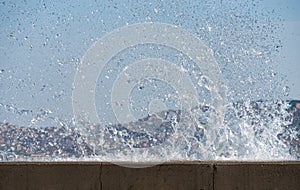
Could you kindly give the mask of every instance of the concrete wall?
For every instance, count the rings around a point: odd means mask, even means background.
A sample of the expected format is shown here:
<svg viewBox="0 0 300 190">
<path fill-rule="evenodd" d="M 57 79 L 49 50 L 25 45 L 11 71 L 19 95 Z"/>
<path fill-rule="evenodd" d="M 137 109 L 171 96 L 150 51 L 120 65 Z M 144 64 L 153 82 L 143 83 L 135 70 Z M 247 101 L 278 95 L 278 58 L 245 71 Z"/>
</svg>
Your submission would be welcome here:
<svg viewBox="0 0 300 190">
<path fill-rule="evenodd" d="M 286 189 L 293 190 L 300 189 L 300 162 L 253 163 L 223 162 L 192 162 L 190 163 L 176 163 L 164 164 L 148 168 L 140 169 L 125 168 L 107 163 L 0 163 L 0 190 L 6 190 L 15 189 L 20 190 L 25 189 L 31 190 L 40 189 L 51 190 L 70 189 L 74 190 L 115 189 L 135 189 L 139 190 L 144 189 L 170 189 L 205 190 L 210 189 L 214 190 L 225 189 Z"/>
</svg>

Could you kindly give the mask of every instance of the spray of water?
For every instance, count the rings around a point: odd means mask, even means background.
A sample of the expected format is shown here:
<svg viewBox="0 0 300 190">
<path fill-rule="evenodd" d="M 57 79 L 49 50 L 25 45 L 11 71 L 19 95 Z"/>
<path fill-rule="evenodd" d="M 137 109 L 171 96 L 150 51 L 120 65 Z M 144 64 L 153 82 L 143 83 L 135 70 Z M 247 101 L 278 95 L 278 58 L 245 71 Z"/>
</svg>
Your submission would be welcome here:
<svg viewBox="0 0 300 190">
<path fill-rule="evenodd" d="M 30 123 L 23 126 L 16 126 L 5 120 L 0 124 L 0 159 L 6 161 L 36 160 L 40 161 L 91 160 L 107 161 L 111 162 L 144 163 L 143 167 L 167 161 L 178 160 L 299 160 L 299 108 L 284 100 L 288 94 L 289 89 L 282 81 L 282 77 L 274 70 L 274 56 L 280 49 L 280 42 L 276 36 L 280 27 L 269 20 L 270 12 L 265 11 L 261 14 L 256 14 L 259 1 L 249 1 L 224 4 L 207 2 L 208 12 L 203 12 L 203 17 L 186 22 L 190 13 L 189 9 L 181 14 L 177 14 L 171 24 L 164 24 L 152 18 L 147 17 L 148 21 L 119 28 L 110 32 L 95 42 L 83 57 L 80 63 L 74 64 L 77 70 L 73 88 L 73 98 L 74 118 L 62 118 L 59 114 L 45 106 L 35 110 L 19 108 L 14 104 L 0 103 L 1 114 L 5 116 L 9 114 L 17 118 L 28 117 Z M 9 78 L 15 80 L 8 70 L 0 70 L 0 79 Z M 69 64 L 59 62 L 60 69 Z M 161 9 L 155 8 L 153 13 L 158 14 Z M 57 99 L 64 93 L 57 93 Z M 16 84 L 20 85 L 20 81 L 16 80 Z M 40 91 L 44 91 L 44 86 Z"/>
</svg>

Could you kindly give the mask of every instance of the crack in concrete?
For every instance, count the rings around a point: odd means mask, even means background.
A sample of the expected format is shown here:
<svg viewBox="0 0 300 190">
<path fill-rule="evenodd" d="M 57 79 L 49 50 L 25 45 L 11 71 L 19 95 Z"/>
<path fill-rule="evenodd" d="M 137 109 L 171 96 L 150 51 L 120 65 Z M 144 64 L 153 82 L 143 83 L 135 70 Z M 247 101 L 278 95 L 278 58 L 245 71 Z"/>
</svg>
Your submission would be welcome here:
<svg viewBox="0 0 300 190">
<path fill-rule="evenodd" d="M 104 189 L 103 188 L 102 179 L 102 163 L 100 163 L 99 172 L 99 177 L 98 181 L 99 179 L 100 190 Z"/>
<path fill-rule="evenodd" d="M 212 174 L 212 189 L 215 190 L 215 173 L 217 168 L 216 168 L 215 164 L 212 164 L 213 171 Z"/>
</svg>

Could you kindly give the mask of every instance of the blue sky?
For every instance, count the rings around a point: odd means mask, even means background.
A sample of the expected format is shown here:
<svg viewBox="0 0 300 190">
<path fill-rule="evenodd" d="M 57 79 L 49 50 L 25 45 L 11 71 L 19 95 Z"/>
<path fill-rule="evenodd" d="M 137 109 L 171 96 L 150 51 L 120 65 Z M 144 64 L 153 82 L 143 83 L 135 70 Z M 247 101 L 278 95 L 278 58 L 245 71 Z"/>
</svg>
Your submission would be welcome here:
<svg viewBox="0 0 300 190">
<path fill-rule="evenodd" d="M 283 63 L 278 67 L 278 71 L 282 73 L 287 77 L 288 81 L 288 85 L 290 88 L 290 98 L 300 99 L 300 56 L 300 1 L 296 0 L 284 0 L 286 1 L 278 0 L 265 0 L 267 1 L 262 1 L 264 6 L 267 7 L 274 8 L 281 16 L 283 20 L 281 23 L 284 29 L 281 35 L 281 37 L 283 44 L 283 48 L 278 59 Z"/>
<path fill-rule="evenodd" d="M 300 67 L 300 0 L 265 0 L 257 2 L 255 8 L 252 3 L 257 1 L 245 1 L 241 0 L 235 1 L 218 0 L 190 1 L 118 1 L 43 1 L 1 1 L 0 3 L 0 104 L 0 121 L 6 120 L 25 125 L 31 122 L 33 116 L 46 115 L 51 110 L 53 117 L 68 121 L 72 116 L 72 107 L 71 103 L 72 91 L 72 83 L 80 60 L 89 47 L 98 39 L 105 34 L 117 28 L 130 24 L 141 22 L 164 22 L 178 25 L 195 34 L 214 50 L 220 66 L 229 85 L 233 92 L 234 100 L 245 99 L 267 99 L 273 96 L 264 95 L 264 87 L 266 92 L 273 88 L 272 84 L 267 83 L 267 78 L 262 78 L 263 82 L 258 82 L 251 88 L 244 79 L 241 84 L 237 82 L 240 78 L 245 78 L 253 72 L 253 77 L 259 78 L 261 74 L 266 72 L 261 68 L 256 66 L 260 64 L 258 58 L 252 62 L 234 64 L 233 59 L 226 62 L 226 58 L 232 57 L 234 53 L 244 48 L 240 33 L 247 33 L 247 24 L 237 23 L 236 30 L 225 24 L 233 24 L 226 16 L 236 13 L 242 17 L 255 10 L 259 11 L 257 19 L 261 25 L 274 23 L 280 26 L 280 32 L 275 32 L 282 44 L 282 48 L 274 59 L 274 72 L 282 75 L 286 85 L 290 87 L 289 96 L 285 99 L 300 99 L 300 79 L 299 75 Z M 263 32 L 255 34 L 248 34 L 254 38 L 260 39 Z M 225 44 L 224 49 L 217 44 L 223 40 Z M 9 105 L 13 108 L 3 108 L 3 105 Z M 237 44 L 231 51 L 227 49 Z M 246 45 L 251 45 L 245 38 Z M 252 19 L 243 18 L 246 22 Z M 267 37 L 267 40 L 272 40 L 272 37 Z M 28 112 L 20 113 L 23 109 Z M 253 97 L 256 92 L 258 97 Z M 212 27 L 212 33 L 208 29 Z"/>
</svg>

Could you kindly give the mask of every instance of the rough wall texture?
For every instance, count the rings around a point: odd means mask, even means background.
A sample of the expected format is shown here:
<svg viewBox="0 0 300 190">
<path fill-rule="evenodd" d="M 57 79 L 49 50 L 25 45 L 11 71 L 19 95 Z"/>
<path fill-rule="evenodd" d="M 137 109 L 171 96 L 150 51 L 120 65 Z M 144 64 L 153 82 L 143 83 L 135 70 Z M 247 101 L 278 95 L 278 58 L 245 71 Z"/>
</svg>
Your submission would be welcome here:
<svg viewBox="0 0 300 190">
<path fill-rule="evenodd" d="M 195 190 L 208 189 L 216 190 L 223 189 L 284 189 L 295 190 L 300 187 L 300 162 L 266 163 L 238 163 L 233 162 L 229 163 L 221 162 L 206 163 L 200 162 L 194 162 L 190 163 L 178 163 L 164 164 L 147 168 L 127 168 L 107 163 L 0 163 L 0 190 L 5 190 L 16 189 L 20 190 L 25 189 L 31 190 L 40 189 L 66 190 L 70 189 L 74 190 L 115 189 L 179 189 Z"/>
</svg>

